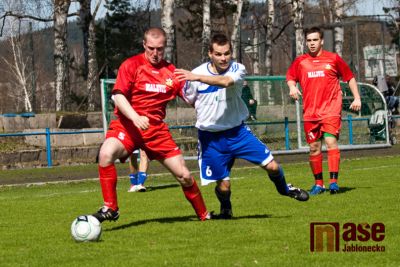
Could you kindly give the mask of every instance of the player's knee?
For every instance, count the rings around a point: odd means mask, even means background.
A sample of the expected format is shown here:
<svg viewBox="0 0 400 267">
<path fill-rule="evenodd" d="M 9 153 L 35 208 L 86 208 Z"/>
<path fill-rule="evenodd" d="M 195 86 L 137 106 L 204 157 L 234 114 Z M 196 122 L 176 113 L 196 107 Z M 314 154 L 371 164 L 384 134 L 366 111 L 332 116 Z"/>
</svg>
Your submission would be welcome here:
<svg viewBox="0 0 400 267">
<path fill-rule="evenodd" d="M 182 174 L 176 177 L 178 181 L 182 186 L 187 187 L 192 185 L 193 183 L 193 178 L 191 174 L 188 170 L 183 170 Z"/>
<path fill-rule="evenodd" d="M 274 160 L 272 160 L 272 161 L 268 163 L 265 167 L 266 171 L 271 174 L 279 172 L 279 167 L 280 167 L 278 163 Z"/>
<path fill-rule="evenodd" d="M 110 151 L 101 149 L 99 153 L 99 158 L 98 158 L 100 167 L 101 166 L 107 166 L 115 161 L 111 160 L 113 159 L 113 155 Z"/>
</svg>

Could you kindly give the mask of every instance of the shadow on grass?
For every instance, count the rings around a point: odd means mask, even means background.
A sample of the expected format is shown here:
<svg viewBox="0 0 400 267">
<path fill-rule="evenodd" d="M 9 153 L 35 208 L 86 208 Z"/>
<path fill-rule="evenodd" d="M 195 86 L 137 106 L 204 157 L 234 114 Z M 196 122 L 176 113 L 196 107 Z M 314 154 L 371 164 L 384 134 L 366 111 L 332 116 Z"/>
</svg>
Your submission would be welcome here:
<svg viewBox="0 0 400 267">
<path fill-rule="evenodd" d="M 340 189 L 338 193 L 335 194 L 341 194 L 346 193 L 348 192 L 357 189 L 354 187 L 340 187 Z M 329 194 L 329 189 L 328 192 Z"/>
<path fill-rule="evenodd" d="M 153 191 L 158 190 L 172 188 L 179 187 L 181 186 L 177 183 L 175 184 L 170 184 L 155 186 L 151 186 L 147 187 L 148 191 Z"/>
<path fill-rule="evenodd" d="M 121 230 L 127 228 L 134 227 L 154 222 L 163 223 L 174 223 L 178 222 L 197 221 L 197 217 L 193 216 L 182 216 L 180 217 L 173 217 L 157 218 L 145 220 L 136 221 L 126 224 L 111 228 L 112 229 L 106 229 L 103 231 L 114 231 Z M 246 219 L 258 219 L 269 218 L 273 217 L 272 215 L 264 214 L 257 214 L 253 215 L 250 215 L 234 217 L 233 218 L 229 220 L 220 219 L 216 219 L 214 220 L 225 221 L 235 220 Z"/>
</svg>

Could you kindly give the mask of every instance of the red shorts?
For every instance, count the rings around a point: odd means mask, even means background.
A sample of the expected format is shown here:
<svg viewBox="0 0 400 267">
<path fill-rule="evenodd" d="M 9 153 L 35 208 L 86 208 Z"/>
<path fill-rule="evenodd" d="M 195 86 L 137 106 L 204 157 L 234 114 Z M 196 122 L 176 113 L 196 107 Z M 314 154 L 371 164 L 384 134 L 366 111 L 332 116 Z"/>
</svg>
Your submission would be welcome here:
<svg viewBox="0 0 400 267">
<path fill-rule="evenodd" d="M 161 122 L 155 124 L 151 124 L 147 130 L 140 130 L 131 122 L 118 120 L 120 119 L 111 121 L 109 128 L 106 135 L 106 138 L 116 138 L 123 144 L 129 155 L 135 150 L 139 148 L 144 150 L 150 160 L 160 160 L 172 157 L 181 154 L 181 151 L 174 141 L 169 131 L 167 123 Z M 123 163 L 126 159 L 126 158 L 120 159 Z"/>
<path fill-rule="evenodd" d="M 341 117 L 329 117 L 324 119 L 315 121 L 304 121 L 303 125 L 306 139 L 307 143 L 311 143 L 315 142 L 321 138 L 323 134 L 324 133 L 328 133 L 333 135 L 337 137 L 338 139 L 341 127 Z"/>
</svg>

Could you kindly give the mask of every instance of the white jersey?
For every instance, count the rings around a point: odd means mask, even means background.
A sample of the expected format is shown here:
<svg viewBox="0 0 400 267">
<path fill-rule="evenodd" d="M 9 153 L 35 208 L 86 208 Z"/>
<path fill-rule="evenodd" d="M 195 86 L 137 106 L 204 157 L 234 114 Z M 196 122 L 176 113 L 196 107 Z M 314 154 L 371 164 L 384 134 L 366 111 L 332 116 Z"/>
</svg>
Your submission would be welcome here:
<svg viewBox="0 0 400 267">
<path fill-rule="evenodd" d="M 201 130 L 215 132 L 227 130 L 237 126 L 247 119 L 248 115 L 248 110 L 245 104 L 241 98 L 242 89 L 244 76 L 246 75 L 246 71 L 244 65 L 232 61 L 229 68 L 223 73 L 219 74 L 215 74 L 210 71 L 211 63 L 205 63 L 194 69 L 192 72 L 201 75 L 221 75 L 231 77 L 234 81 L 234 85 L 226 88 L 210 85 L 197 81 L 187 81 L 183 90 L 183 96 L 186 101 L 195 107 L 197 117 L 196 128 Z"/>
</svg>

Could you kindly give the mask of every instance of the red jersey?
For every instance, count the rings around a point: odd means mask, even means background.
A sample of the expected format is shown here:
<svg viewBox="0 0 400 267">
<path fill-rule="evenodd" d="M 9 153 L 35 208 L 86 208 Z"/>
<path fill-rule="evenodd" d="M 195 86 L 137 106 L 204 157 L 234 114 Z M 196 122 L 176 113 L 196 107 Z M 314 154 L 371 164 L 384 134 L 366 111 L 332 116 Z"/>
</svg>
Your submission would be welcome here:
<svg viewBox="0 0 400 267">
<path fill-rule="evenodd" d="M 122 92 L 130 103 L 135 111 L 140 115 L 148 117 L 150 121 L 161 121 L 165 118 L 166 112 L 166 107 L 167 103 L 178 95 L 182 95 L 182 88 L 184 84 L 175 79 L 174 72 L 175 66 L 163 60 L 156 66 L 150 64 L 143 53 L 129 58 L 122 63 L 118 71 L 116 82 L 113 89 L 113 93 L 117 90 Z M 115 114 L 121 119 L 125 119 L 125 116 L 115 107 Z"/>
<path fill-rule="evenodd" d="M 289 68 L 286 75 L 286 81 L 292 81 L 299 82 L 302 89 L 303 105 L 303 116 L 305 121 L 320 120 L 329 117 L 340 117 L 342 109 L 342 93 L 339 78 L 341 77 L 343 81 L 347 82 L 355 77 L 349 67 L 339 55 L 323 50 L 320 56 L 315 57 L 305 54 L 296 58 Z"/>
</svg>

